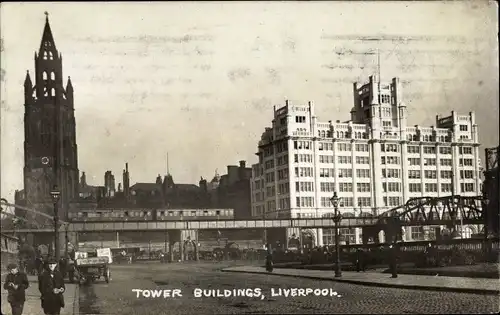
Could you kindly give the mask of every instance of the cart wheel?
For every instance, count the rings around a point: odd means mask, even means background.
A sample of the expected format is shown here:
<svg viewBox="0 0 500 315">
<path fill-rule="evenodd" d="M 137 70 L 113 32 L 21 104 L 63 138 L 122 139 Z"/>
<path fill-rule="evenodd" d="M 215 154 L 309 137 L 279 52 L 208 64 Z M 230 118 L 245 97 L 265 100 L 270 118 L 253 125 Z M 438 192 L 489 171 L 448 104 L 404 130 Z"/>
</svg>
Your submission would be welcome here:
<svg viewBox="0 0 500 315">
<path fill-rule="evenodd" d="M 104 277 L 107 284 L 108 282 L 109 284 L 110 279 L 111 280 L 110 276 L 110 272 L 109 268 L 106 268 Z"/>
</svg>

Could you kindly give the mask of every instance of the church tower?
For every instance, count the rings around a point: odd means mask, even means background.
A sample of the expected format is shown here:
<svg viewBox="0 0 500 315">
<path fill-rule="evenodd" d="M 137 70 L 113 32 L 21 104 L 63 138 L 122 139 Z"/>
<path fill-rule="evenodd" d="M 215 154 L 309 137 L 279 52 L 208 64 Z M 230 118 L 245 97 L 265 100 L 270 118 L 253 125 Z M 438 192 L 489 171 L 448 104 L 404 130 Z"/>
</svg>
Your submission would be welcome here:
<svg viewBox="0 0 500 315">
<path fill-rule="evenodd" d="M 48 13 L 46 13 L 46 19 L 39 51 L 34 56 L 35 66 L 34 85 L 28 70 L 24 84 L 25 111 L 24 122 L 25 131 L 24 152 L 24 187 L 27 206 L 46 212 L 52 210 L 50 191 L 55 184 L 61 192 L 60 211 L 59 215 L 63 220 L 67 214 L 68 204 L 78 197 L 78 182 L 79 172 L 78 168 L 75 121 L 73 97 L 73 87 L 69 76 L 65 88 L 63 84 L 62 56 L 56 47 L 49 23 Z"/>
</svg>

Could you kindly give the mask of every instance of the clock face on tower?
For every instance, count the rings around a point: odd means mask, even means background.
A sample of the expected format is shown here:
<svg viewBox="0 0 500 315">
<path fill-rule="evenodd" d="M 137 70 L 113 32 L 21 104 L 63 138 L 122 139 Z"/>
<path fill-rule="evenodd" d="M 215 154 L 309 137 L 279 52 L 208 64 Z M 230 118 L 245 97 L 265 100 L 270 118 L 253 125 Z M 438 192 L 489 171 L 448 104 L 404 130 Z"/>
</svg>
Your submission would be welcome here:
<svg viewBox="0 0 500 315">
<path fill-rule="evenodd" d="M 45 156 L 43 157 L 37 157 L 29 159 L 28 164 L 30 168 L 35 168 L 33 169 L 42 168 L 48 168 L 52 167 L 53 163 L 53 159 L 54 158 Z"/>
</svg>

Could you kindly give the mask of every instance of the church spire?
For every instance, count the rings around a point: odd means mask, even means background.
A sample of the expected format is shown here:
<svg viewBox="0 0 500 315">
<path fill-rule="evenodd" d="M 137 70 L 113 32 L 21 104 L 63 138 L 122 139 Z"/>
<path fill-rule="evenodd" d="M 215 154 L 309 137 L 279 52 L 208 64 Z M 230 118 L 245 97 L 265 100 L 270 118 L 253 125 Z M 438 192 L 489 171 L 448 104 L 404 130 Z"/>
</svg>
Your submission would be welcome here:
<svg viewBox="0 0 500 315">
<path fill-rule="evenodd" d="M 50 26 L 48 15 L 49 15 L 48 12 L 45 12 L 46 18 L 45 26 L 44 29 L 41 42 L 39 51 L 39 55 L 42 55 L 43 50 L 48 50 L 53 52 L 53 54 L 57 52 L 54 40 Z"/>
<path fill-rule="evenodd" d="M 26 74 L 25 80 L 24 83 L 25 87 L 29 87 L 31 88 L 33 86 L 32 83 L 29 73 L 29 69 Z"/>
<path fill-rule="evenodd" d="M 71 92 L 69 91 L 73 92 L 73 88 L 70 76 L 68 76 L 68 79 L 66 89 L 67 92 Z"/>
</svg>

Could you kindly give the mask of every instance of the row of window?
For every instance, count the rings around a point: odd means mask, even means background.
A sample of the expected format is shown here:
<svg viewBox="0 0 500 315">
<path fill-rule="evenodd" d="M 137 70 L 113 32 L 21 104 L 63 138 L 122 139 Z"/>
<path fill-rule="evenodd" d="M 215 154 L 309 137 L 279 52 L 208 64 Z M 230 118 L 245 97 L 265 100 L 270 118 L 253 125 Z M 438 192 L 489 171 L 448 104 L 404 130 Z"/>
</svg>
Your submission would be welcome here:
<svg viewBox="0 0 500 315">
<path fill-rule="evenodd" d="M 384 152 L 399 152 L 399 145 L 395 144 L 381 144 L 381 151 Z"/>
<path fill-rule="evenodd" d="M 401 183 L 382 183 L 383 192 L 400 192 L 401 190 Z"/>
<path fill-rule="evenodd" d="M 436 147 L 434 146 L 423 146 L 423 153 L 426 154 L 436 154 Z M 473 153 L 472 147 L 459 147 L 459 154 L 465 155 L 468 154 L 472 154 L 472 151 Z M 420 154 L 420 146 L 407 146 L 407 152 L 409 153 Z M 450 147 L 440 147 L 439 149 L 439 153 L 442 154 L 452 154 L 452 148 Z"/>
<path fill-rule="evenodd" d="M 313 161 L 313 155 L 311 154 L 294 154 L 294 161 L 295 163 L 302 162 L 312 163 Z"/>
<path fill-rule="evenodd" d="M 296 182 L 295 184 L 296 188 L 295 192 L 313 192 L 314 190 L 314 183 L 312 182 Z"/>
<path fill-rule="evenodd" d="M 389 156 L 385 157 L 381 157 L 381 164 L 400 164 L 400 158 L 396 156 Z"/>
<path fill-rule="evenodd" d="M 313 171 L 313 167 L 295 167 L 295 177 L 314 177 Z M 400 169 L 389 169 L 381 169 L 382 178 L 401 178 L 402 173 Z M 329 178 L 330 177 L 335 177 L 335 168 L 320 168 L 319 177 Z M 353 169 L 338 169 L 338 178 L 352 178 L 353 174 Z M 408 170 L 408 179 L 422 179 L 422 170 Z M 460 179 L 474 179 L 474 170 L 460 170 Z M 356 174 L 357 178 L 370 178 L 370 169 L 356 169 Z M 438 171 L 436 170 L 424 170 L 424 179 L 437 179 Z M 277 170 L 278 180 L 287 180 L 289 171 L 288 169 Z M 441 179 L 451 179 L 454 173 L 450 170 L 441 170 L 439 173 Z M 266 182 L 269 183 L 274 182 L 274 172 L 270 172 L 266 174 Z M 264 183 L 261 179 L 254 182 L 254 189 L 259 189 L 263 188 Z"/>
</svg>

